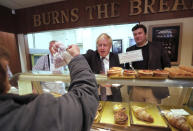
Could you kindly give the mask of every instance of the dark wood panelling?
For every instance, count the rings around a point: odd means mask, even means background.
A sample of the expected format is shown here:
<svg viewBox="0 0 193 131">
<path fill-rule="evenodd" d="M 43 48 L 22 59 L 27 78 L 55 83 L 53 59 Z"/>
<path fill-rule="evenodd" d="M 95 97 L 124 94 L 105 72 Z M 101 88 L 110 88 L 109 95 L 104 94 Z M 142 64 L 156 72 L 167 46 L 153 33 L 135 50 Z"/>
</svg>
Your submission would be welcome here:
<svg viewBox="0 0 193 131">
<path fill-rule="evenodd" d="M 16 22 L 14 17 L 16 16 L 12 15 L 11 11 L 12 10 L 5 7 L 0 6 L 0 31 L 11 32 L 12 32 L 12 33 L 16 31 L 14 24 L 17 24 L 14 22 Z"/>
<path fill-rule="evenodd" d="M 2 45 L 9 50 L 10 56 L 11 56 L 10 65 L 11 70 L 13 74 L 20 72 L 21 72 L 21 67 L 19 55 L 19 52 L 16 40 L 16 38 L 15 34 L 11 33 L 4 32 L 0 32 L 0 45 Z"/>
<path fill-rule="evenodd" d="M 103 25 L 114 24 L 130 23 L 144 21 L 160 20 L 169 19 L 180 18 L 189 17 L 193 17 L 193 1 L 188 0 L 184 0 L 188 9 L 186 10 L 179 9 L 176 11 L 171 11 L 172 8 L 175 0 L 165 0 L 168 4 L 170 11 L 159 13 L 160 0 L 155 0 L 156 2 L 155 6 L 153 6 L 156 13 L 149 13 L 147 14 L 141 13 L 138 15 L 129 15 L 130 13 L 130 4 L 129 4 L 131 0 L 80 0 L 82 1 L 74 0 L 69 0 L 65 2 L 60 2 L 52 4 L 50 4 L 34 7 L 24 9 L 16 10 L 17 24 L 18 30 L 17 28 L 18 33 L 22 33 L 37 32 L 41 31 L 52 30 L 68 28 L 82 27 L 89 26 Z M 33 17 L 31 17 L 35 14 L 40 14 L 44 12 L 45 13 L 51 11 L 58 11 L 70 9 L 74 9 L 72 8 L 78 8 L 79 10 L 79 19 L 78 21 L 73 23 L 74 22 L 55 24 L 43 25 L 38 27 L 34 27 L 33 24 Z M 119 11 L 120 17 L 96 19 L 97 11 L 93 11 L 93 15 L 95 18 L 91 20 L 89 19 L 89 15 L 87 11 L 84 9 L 88 6 L 96 6 L 97 4 L 101 4 L 108 3 L 109 5 L 113 2 L 118 2 L 119 4 Z M 142 0 L 142 13 L 144 9 L 144 1 L 146 0 Z"/>
</svg>

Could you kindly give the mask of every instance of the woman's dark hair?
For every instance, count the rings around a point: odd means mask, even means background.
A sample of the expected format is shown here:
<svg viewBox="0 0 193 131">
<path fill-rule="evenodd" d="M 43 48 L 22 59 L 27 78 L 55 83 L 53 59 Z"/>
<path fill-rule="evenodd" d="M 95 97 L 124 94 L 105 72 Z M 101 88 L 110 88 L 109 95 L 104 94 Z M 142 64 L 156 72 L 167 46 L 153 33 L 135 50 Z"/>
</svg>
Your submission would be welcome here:
<svg viewBox="0 0 193 131">
<path fill-rule="evenodd" d="M 1 58 L 0 60 L 0 94 L 1 94 L 5 93 L 6 89 L 5 80 L 6 82 L 7 73 L 1 62 Z"/>
<path fill-rule="evenodd" d="M 4 47 L 1 46 L 0 49 L 0 59 L 3 58 L 9 60 L 10 59 L 10 55 L 8 50 Z"/>
<path fill-rule="evenodd" d="M 0 47 L 0 94 L 5 93 L 6 92 L 6 88 L 7 88 L 5 84 L 7 77 L 7 73 L 6 66 L 5 68 L 3 64 L 2 63 L 3 58 L 4 59 L 9 61 L 10 56 L 8 50 L 3 47 Z"/>
<path fill-rule="evenodd" d="M 136 24 L 132 29 L 132 31 L 134 31 L 140 28 L 142 28 L 144 31 L 146 35 L 147 31 L 146 27 L 142 24 Z"/>
</svg>

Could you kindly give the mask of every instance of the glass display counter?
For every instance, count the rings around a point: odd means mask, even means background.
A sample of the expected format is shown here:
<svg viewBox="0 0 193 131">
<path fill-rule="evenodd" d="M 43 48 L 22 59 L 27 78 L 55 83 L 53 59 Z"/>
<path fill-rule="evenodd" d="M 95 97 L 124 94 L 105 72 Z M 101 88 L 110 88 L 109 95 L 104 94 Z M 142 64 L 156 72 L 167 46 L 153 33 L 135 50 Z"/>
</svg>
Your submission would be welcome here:
<svg viewBox="0 0 193 131">
<path fill-rule="evenodd" d="M 166 126 L 167 127 L 158 126 L 153 126 L 152 124 L 148 124 L 134 123 L 136 122 L 132 113 L 131 108 L 132 104 L 129 99 L 130 98 L 127 91 L 128 86 L 151 86 L 155 88 L 158 87 L 169 87 L 170 97 L 163 100 L 161 104 L 157 105 L 154 105 L 146 103 L 134 103 L 134 105 L 138 105 L 146 107 L 154 107 L 157 111 L 159 116 L 162 109 L 174 108 L 179 109 L 183 109 L 189 113 L 193 115 L 192 106 L 193 108 L 193 94 L 192 90 L 193 86 L 193 79 L 111 79 L 104 75 L 96 75 L 96 79 L 98 84 L 108 83 L 109 84 L 119 84 L 124 85 L 121 89 L 122 97 L 124 101 L 120 103 L 108 102 L 103 102 L 104 109 L 100 113 L 100 120 L 93 122 L 93 129 L 97 130 L 99 128 L 108 129 L 116 131 L 124 131 L 128 130 L 135 131 L 133 130 L 143 131 L 147 130 L 148 131 L 160 131 L 164 130 L 168 131 L 171 130 L 176 131 L 175 129 L 171 128 L 166 119 L 161 115 Z M 35 72 L 31 73 L 20 73 L 18 84 L 19 88 L 19 94 L 22 95 L 30 93 L 37 93 L 43 93 L 42 88 L 40 82 L 54 82 L 58 83 L 59 82 L 70 83 L 70 79 L 69 72 L 62 74 L 53 74 L 50 72 Z M 128 120 L 128 124 L 124 125 L 120 125 L 113 123 L 114 119 L 112 116 L 107 113 L 112 112 L 113 105 L 120 104 L 124 105 L 128 109 L 127 112 L 129 118 Z M 61 96 L 56 93 L 50 93 L 56 96 Z M 110 122 L 104 122 L 108 117 Z M 157 123 L 161 123 L 159 120 Z M 152 115 L 155 116 L 157 115 Z M 192 127 L 191 130 L 192 131 Z"/>
</svg>

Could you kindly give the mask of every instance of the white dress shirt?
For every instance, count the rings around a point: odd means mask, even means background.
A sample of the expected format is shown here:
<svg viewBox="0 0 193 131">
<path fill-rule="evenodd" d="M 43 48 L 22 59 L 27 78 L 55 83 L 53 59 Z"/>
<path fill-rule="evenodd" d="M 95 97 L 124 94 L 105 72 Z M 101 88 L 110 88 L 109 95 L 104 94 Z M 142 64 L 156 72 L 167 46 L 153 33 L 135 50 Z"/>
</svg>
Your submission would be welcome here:
<svg viewBox="0 0 193 131">
<path fill-rule="evenodd" d="M 109 69 L 109 54 L 103 59 L 105 71 L 105 74 L 107 74 L 107 72 Z M 106 87 L 106 95 L 109 96 L 107 95 L 112 95 L 111 86 L 109 84 L 105 85 L 105 84 L 101 86 L 104 86 Z M 100 88 L 98 88 L 98 93 L 100 96 Z M 102 59 L 101 55 L 100 58 Z M 107 87 L 107 85 L 108 85 L 108 86 Z M 110 86 L 110 87 L 109 88 L 109 86 Z"/>
</svg>

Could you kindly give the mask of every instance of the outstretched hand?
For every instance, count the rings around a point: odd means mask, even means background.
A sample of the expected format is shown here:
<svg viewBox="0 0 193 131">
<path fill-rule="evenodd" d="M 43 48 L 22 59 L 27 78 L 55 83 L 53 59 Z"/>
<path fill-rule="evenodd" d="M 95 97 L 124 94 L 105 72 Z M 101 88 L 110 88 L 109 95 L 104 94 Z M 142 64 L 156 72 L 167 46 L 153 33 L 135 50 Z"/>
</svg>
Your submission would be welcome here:
<svg viewBox="0 0 193 131">
<path fill-rule="evenodd" d="M 67 50 L 70 54 L 72 57 L 79 55 L 80 55 L 80 50 L 78 46 L 74 44 L 70 45 L 67 49 Z"/>
</svg>

